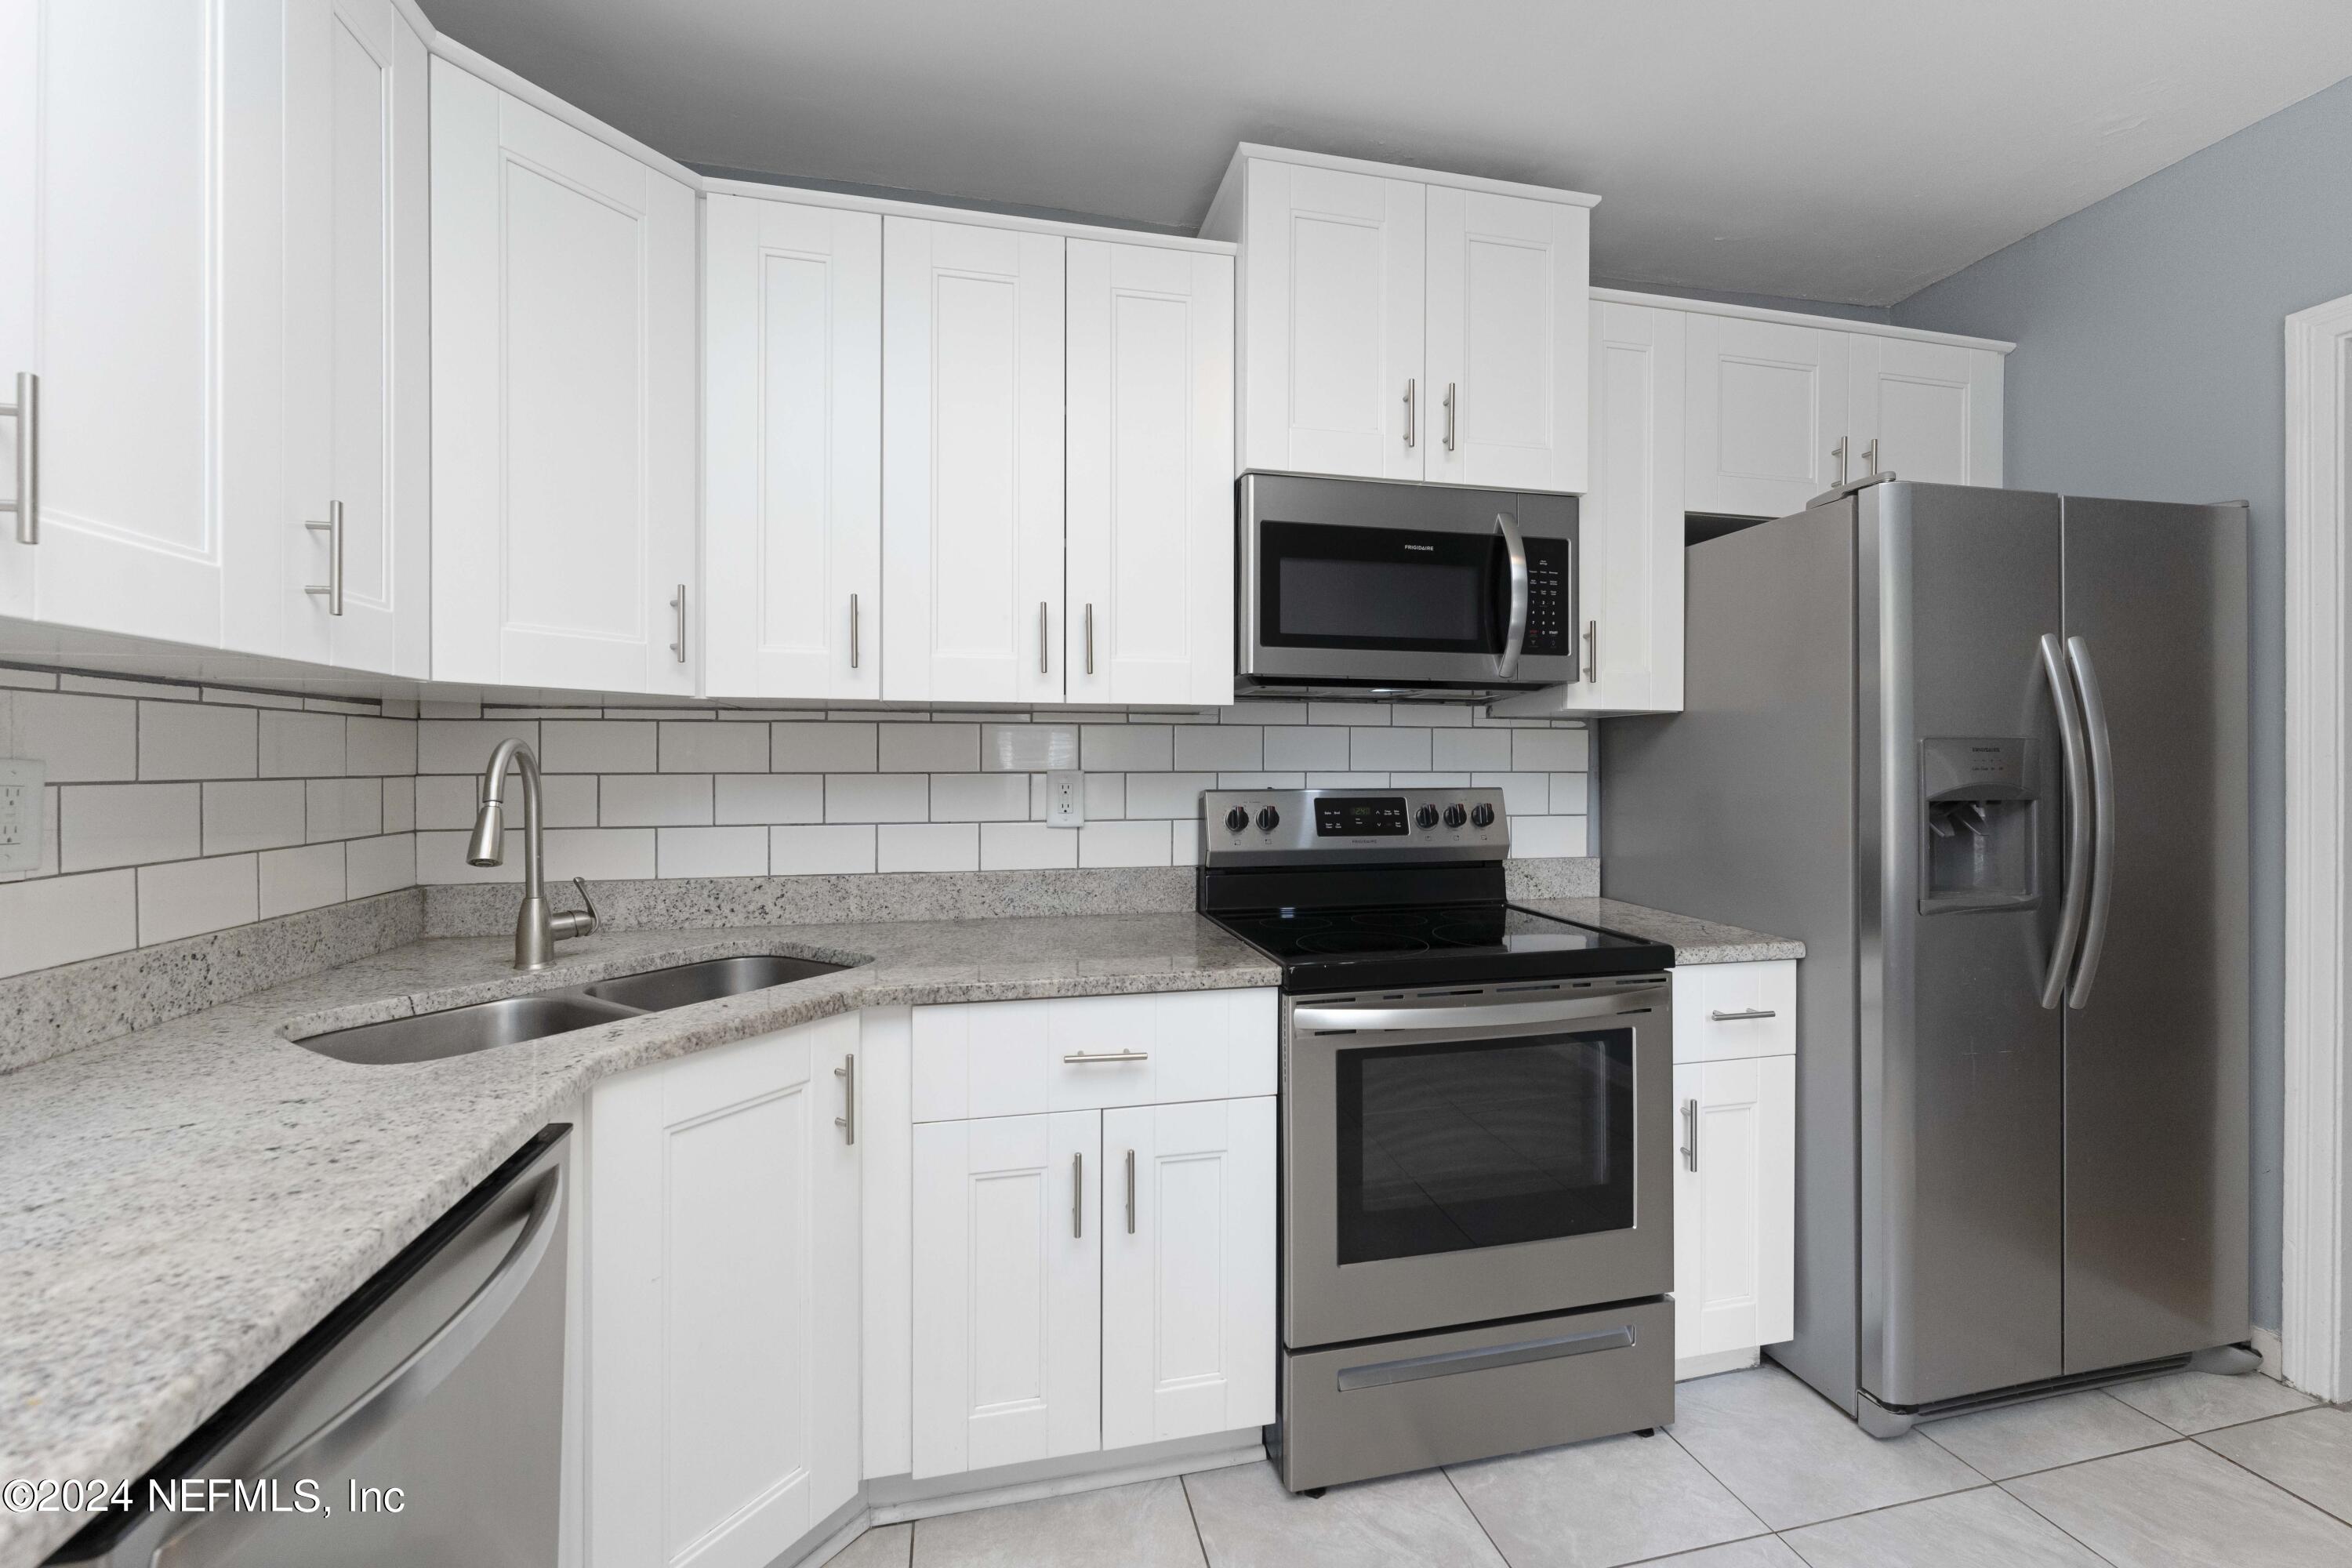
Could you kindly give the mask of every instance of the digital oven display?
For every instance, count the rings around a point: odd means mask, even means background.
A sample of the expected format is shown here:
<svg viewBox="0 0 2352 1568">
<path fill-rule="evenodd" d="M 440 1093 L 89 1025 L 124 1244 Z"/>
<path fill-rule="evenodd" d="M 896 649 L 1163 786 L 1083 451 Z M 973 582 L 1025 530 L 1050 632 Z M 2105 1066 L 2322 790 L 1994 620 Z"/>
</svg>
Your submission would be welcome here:
<svg viewBox="0 0 2352 1568">
<path fill-rule="evenodd" d="M 1318 837 L 1405 836 L 1410 832 L 1404 797 L 1344 797 L 1324 796 L 1316 800 L 1317 829 Z"/>
</svg>

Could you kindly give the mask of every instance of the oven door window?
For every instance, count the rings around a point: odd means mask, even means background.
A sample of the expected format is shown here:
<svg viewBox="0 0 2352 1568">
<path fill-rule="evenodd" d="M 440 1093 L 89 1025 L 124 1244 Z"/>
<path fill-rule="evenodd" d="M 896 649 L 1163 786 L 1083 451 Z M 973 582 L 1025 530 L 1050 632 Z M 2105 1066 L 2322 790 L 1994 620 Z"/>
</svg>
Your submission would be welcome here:
<svg viewBox="0 0 2352 1568">
<path fill-rule="evenodd" d="M 1502 647 L 1508 572 L 1499 536 L 1267 521 L 1260 524 L 1260 640 L 1267 646 L 1496 654 Z"/>
<path fill-rule="evenodd" d="M 1344 1049 L 1337 1056 L 1337 1259 L 1342 1265 L 1550 1239 L 1632 1226 L 1634 1220 L 1633 1031 L 1620 1027 L 1459 1043 Z"/>
</svg>

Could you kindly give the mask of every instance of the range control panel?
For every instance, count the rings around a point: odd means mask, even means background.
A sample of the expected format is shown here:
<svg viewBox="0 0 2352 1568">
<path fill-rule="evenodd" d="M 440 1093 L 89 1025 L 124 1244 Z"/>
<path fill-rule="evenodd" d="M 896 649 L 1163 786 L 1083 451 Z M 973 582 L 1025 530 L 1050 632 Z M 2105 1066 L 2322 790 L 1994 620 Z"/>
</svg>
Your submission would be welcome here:
<svg viewBox="0 0 2352 1568">
<path fill-rule="evenodd" d="M 1490 787 L 1455 788 L 1207 791 L 1202 795 L 1202 832 L 1204 864 L 1302 864 L 1486 860 L 1505 858 L 1510 838 L 1501 790 Z"/>
</svg>

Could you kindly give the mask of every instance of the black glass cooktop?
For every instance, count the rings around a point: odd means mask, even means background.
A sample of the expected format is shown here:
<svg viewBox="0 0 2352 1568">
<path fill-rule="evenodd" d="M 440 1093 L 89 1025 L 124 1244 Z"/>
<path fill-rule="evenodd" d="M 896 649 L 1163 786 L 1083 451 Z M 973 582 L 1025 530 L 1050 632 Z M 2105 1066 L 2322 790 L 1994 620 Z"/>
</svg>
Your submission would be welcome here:
<svg viewBox="0 0 2352 1568">
<path fill-rule="evenodd" d="M 1213 914 L 1209 917 L 1283 963 L 1286 991 L 1304 991 L 1370 984 L 1412 984 L 1475 980 L 1637 973 L 1672 965 L 1672 948 L 1505 904 L 1475 904 L 1351 910 L 1293 910 Z"/>
</svg>

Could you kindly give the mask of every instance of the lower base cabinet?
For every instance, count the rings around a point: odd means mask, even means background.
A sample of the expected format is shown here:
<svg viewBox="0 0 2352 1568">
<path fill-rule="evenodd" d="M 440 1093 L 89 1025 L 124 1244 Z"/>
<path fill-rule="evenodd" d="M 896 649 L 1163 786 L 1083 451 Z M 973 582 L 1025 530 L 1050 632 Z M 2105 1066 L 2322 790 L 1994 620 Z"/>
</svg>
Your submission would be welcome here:
<svg viewBox="0 0 2352 1568">
<path fill-rule="evenodd" d="M 1677 1360 L 1717 1356 L 1786 1341 L 1793 1336 L 1794 1056 L 1680 1064 L 1674 1069 L 1678 1141 L 1675 1186 L 1675 1345 Z"/>
<path fill-rule="evenodd" d="M 859 1168 L 850 1124 L 860 1022 L 851 1014 L 731 1044 L 611 1079 L 594 1089 L 590 1105 L 587 1321 L 589 1561 L 597 1565 L 761 1568 L 857 1494 L 859 1484 Z"/>
</svg>

